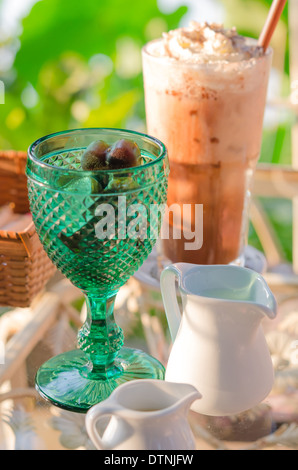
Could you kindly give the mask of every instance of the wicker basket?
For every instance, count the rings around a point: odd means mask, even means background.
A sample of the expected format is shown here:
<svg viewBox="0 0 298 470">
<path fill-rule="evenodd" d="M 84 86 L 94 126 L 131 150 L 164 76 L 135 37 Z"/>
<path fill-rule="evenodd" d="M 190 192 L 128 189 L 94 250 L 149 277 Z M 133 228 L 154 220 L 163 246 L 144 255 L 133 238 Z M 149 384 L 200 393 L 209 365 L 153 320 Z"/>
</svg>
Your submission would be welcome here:
<svg viewBox="0 0 298 470">
<path fill-rule="evenodd" d="M 34 298 L 44 287 L 47 282 L 55 272 L 55 268 L 43 249 L 36 232 L 33 222 L 30 222 L 26 229 L 20 232 L 6 231 L 0 229 L 0 306 L 25 307 L 29 307 Z M 0 152 L 0 206 L 9 204 L 15 213 L 21 214 L 25 214 L 29 212 L 29 205 L 27 189 L 27 182 L 25 173 L 26 161 L 26 153 L 20 152 L 9 151 L 7 152 Z"/>
<path fill-rule="evenodd" d="M 29 206 L 27 187 L 27 182 L 25 172 L 27 156 L 25 152 L 6 151 L 8 152 L 0 152 L 0 206 L 7 204 L 12 204 L 14 212 L 22 214 L 30 211 Z"/>
</svg>

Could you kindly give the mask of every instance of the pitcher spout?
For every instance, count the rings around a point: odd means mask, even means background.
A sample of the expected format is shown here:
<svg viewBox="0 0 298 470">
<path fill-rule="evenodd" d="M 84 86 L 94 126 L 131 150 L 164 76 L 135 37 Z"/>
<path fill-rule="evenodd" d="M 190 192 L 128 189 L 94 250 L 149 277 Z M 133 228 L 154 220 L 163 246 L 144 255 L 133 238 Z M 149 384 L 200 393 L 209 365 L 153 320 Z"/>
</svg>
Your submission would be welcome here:
<svg viewBox="0 0 298 470">
<path fill-rule="evenodd" d="M 272 292 L 264 278 L 260 274 L 255 273 L 255 279 L 253 284 L 251 288 L 251 295 L 252 299 L 256 304 L 258 312 L 261 318 L 265 317 L 272 320 L 276 317 L 277 313 L 277 303 L 275 298 Z"/>
</svg>

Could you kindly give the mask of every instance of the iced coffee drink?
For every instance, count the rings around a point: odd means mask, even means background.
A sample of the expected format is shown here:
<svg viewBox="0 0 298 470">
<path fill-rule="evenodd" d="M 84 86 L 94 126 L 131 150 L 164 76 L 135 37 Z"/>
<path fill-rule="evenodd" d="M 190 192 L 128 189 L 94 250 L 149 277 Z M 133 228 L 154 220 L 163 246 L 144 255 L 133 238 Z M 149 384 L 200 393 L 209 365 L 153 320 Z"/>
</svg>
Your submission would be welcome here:
<svg viewBox="0 0 298 470">
<path fill-rule="evenodd" d="M 170 161 L 170 171 L 168 201 L 170 230 L 168 239 L 163 240 L 165 256 L 173 262 L 181 261 L 202 264 L 224 264 L 237 260 L 242 255 L 246 240 L 249 198 L 254 171 L 260 154 L 263 121 L 271 59 L 271 50 L 264 53 L 255 41 L 238 35 L 235 29 L 224 29 L 222 25 L 192 22 L 190 26 L 165 33 L 163 37 L 146 45 L 143 50 L 143 64 L 147 125 L 148 133 L 162 140 L 168 148 Z M 198 233 L 198 223 L 202 224 L 202 243 L 190 243 L 192 237 Z M 203 205 L 203 220 L 195 220 L 197 215 L 196 205 Z M 181 219 L 178 223 L 180 214 L 174 216 L 177 209 L 181 214 Z"/>
</svg>

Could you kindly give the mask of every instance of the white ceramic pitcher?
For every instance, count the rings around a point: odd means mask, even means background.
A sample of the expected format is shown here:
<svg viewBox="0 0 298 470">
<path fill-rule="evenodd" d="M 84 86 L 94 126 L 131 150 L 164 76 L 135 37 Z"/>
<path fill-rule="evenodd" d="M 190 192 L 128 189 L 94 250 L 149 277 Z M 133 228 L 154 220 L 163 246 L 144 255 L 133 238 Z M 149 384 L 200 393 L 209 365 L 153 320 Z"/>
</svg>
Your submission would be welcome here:
<svg viewBox="0 0 298 470">
<path fill-rule="evenodd" d="M 225 416 L 242 412 L 251 408 L 264 400 L 271 390 L 274 378 L 272 362 L 261 324 L 263 317 L 273 319 L 276 315 L 276 301 L 266 282 L 261 275 L 247 268 L 229 265 L 196 265 L 183 263 L 168 266 L 161 274 L 161 289 L 168 322 L 173 342 L 166 370 L 166 380 L 192 384 L 201 392 L 202 398 L 193 405 L 192 409 L 202 414 L 213 416 Z M 175 284 L 178 277 L 182 301 L 182 315 L 177 301 Z"/>
<path fill-rule="evenodd" d="M 195 441 L 187 418 L 191 404 L 196 400 L 201 398 L 201 394 L 192 385 L 179 383 L 171 383 L 160 380 L 140 379 L 125 383 L 116 388 L 108 399 L 92 407 L 86 415 L 86 428 L 90 438 L 98 450 L 195 450 Z M 98 424 L 108 417 L 112 417 L 101 437 L 98 431 Z"/>
</svg>

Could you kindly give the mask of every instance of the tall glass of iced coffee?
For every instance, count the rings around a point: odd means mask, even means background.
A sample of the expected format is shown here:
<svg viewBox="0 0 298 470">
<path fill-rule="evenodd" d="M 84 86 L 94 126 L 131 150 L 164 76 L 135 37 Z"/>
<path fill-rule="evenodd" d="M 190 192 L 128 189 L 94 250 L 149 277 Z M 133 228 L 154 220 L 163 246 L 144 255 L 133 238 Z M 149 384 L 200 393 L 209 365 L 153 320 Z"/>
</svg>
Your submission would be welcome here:
<svg viewBox="0 0 298 470">
<path fill-rule="evenodd" d="M 243 255 L 247 234 L 249 200 L 254 171 L 259 158 L 262 136 L 263 121 L 272 51 L 263 51 L 255 41 L 238 35 L 235 29 L 224 29 L 222 25 L 192 22 L 188 28 L 180 28 L 165 34 L 161 39 L 150 42 L 143 49 L 143 65 L 147 126 L 148 133 L 158 138 L 167 145 L 170 161 L 170 172 L 168 198 L 169 228 L 168 236 L 163 240 L 164 256 L 173 262 L 181 261 L 201 264 L 223 264 L 239 261 Z M 196 209 L 202 207 L 202 212 Z"/>
</svg>

